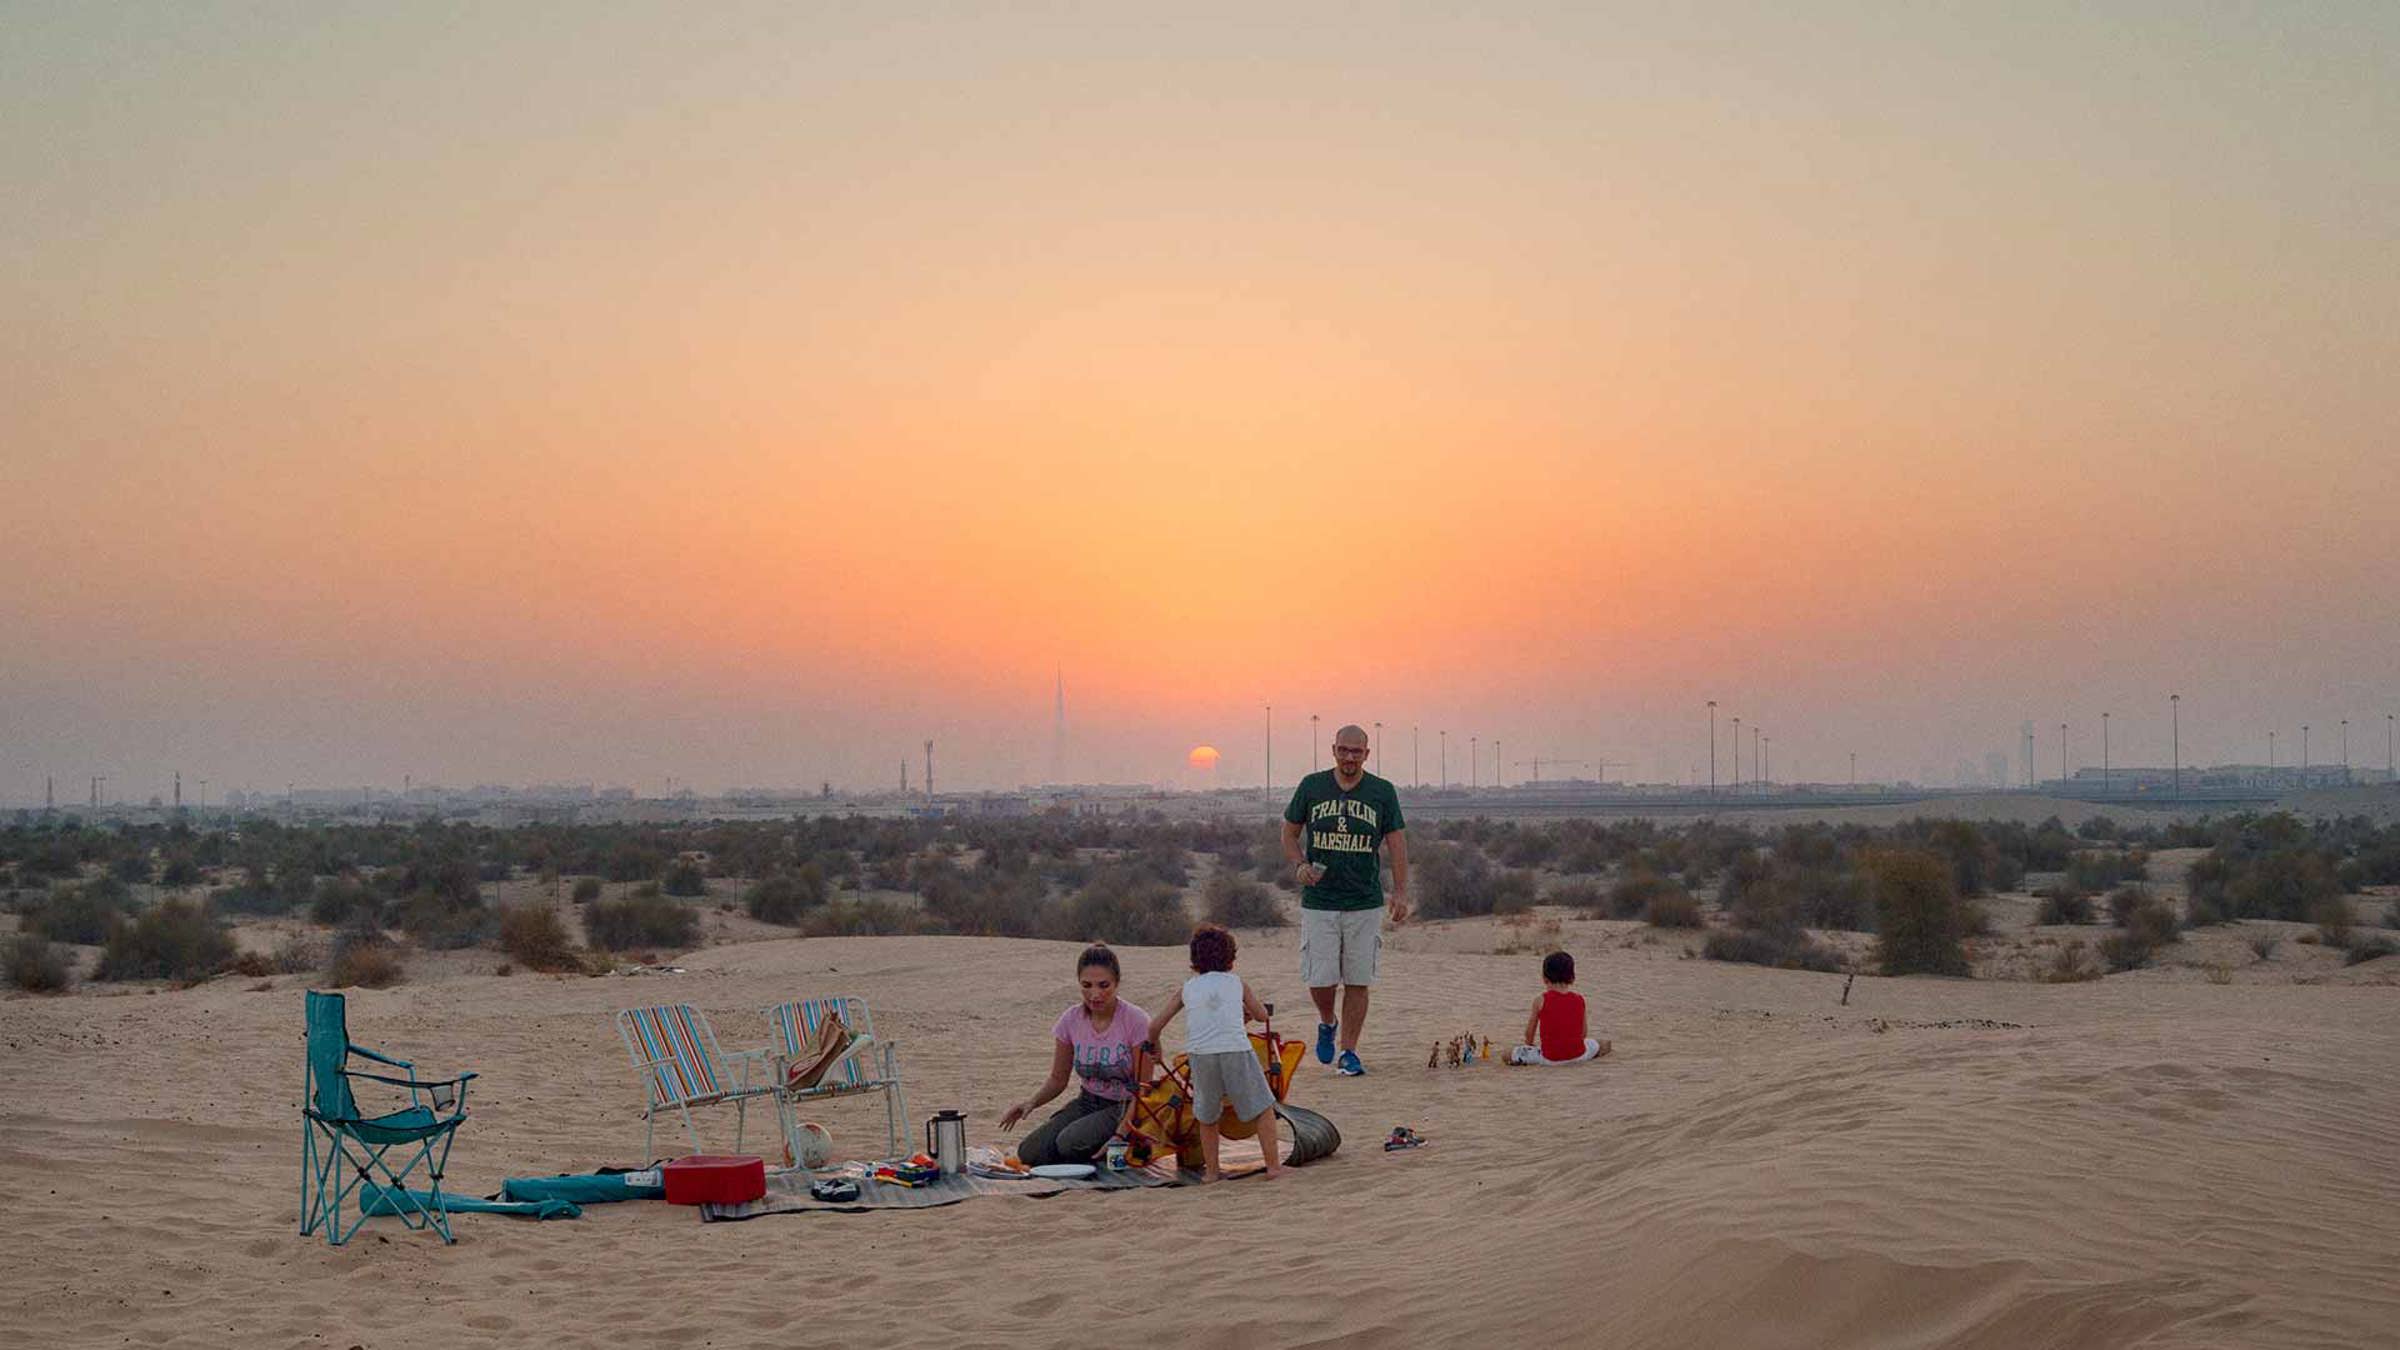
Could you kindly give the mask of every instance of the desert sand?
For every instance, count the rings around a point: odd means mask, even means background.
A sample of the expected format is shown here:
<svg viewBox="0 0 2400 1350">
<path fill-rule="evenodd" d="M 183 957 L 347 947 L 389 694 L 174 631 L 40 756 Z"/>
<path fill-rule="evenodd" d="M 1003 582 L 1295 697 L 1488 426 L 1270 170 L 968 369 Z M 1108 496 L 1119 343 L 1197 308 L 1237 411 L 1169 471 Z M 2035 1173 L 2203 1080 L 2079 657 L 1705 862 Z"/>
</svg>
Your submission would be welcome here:
<svg viewBox="0 0 2400 1350">
<path fill-rule="evenodd" d="M 1841 1007 L 1842 977 L 1686 960 L 1681 939 L 1615 922 L 1561 921 L 1611 1059 L 1582 1069 L 1424 1068 L 1428 1045 L 1463 1030 L 1510 1036 L 1537 986 L 1523 928 L 1474 920 L 1409 927 L 1390 941 L 1360 1080 L 1307 1066 L 1293 1094 L 1343 1127 L 1343 1152 L 1282 1179 L 1150 1192 L 991 1199 L 925 1212 L 777 1216 L 714 1225 L 662 1202 L 593 1207 L 577 1222 L 458 1216 L 455 1248 L 379 1220 L 340 1251 L 295 1233 L 303 976 L 2 1002 L 9 1341 L 27 1346 L 1052 1345 L 1097 1335 L 1176 1345 L 2051 1346 L 2389 1346 L 2400 1323 L 2400 1047 L 2388 961 L 2349 970 L 2296 947 L 2227 984 L 2173 966 L 2078 984 L 1861 977 Z M 1045 1070 L 1048 1023 L 1071 998 L 1072 945 L 1007 939 L 885 937 L 743 941 L 682 956 L 683 974 L 496 977 L 489 952 L 419 963 L 410 985 L 351 995 L 354 1036 L 437 1069 L 481 1072 L 450 1174 L 453 1187 L 487 1193 L 505 1177 L 639 1162 L 638 1090 L 609 1019 L 620 1006 L 682 1000 L 709 1012 L 727 1043 L 763 1042 L 765 1004 L 812 991 L 864 993 L 902 1047 L 914 1114 L 964 1107 L 973 1142 L 1005 1142 L 993 1123 Z M 1241 970 L 1305 1033 L 1293 934 L 1246 933 Z M 1180 975 L 1181 949 L 1128 949 L 1127 995 L 1154 1005 Z M 865 1144 L 876 1107 L 849 1103 L 818 1112 L 843 1143 Z M 1386 1155 L 1378 1139 L 1398 1122 L 1431 1136 L 1430 1149 Z M 731 1111 L 703 1114 L 705 1144 L 731 1147 Z"/>
</svg>

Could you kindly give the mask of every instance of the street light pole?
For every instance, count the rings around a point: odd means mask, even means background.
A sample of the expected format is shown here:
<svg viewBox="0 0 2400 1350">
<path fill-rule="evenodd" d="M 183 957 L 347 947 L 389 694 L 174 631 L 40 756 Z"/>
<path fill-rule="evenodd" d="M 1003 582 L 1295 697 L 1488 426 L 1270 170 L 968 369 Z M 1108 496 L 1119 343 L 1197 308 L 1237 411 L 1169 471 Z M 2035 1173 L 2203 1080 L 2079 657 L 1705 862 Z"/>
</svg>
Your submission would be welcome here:
<svg viewBox="0 0 2400 1350">
<path fill-rule="evenodd" d="M 1447 787 L 1446 752 L 1446 728 L 1438 732 L 1439 740 L 1439 774 L 1441 790 L 1446 791 Z"/>
<path fill-rule="evenodd" d="M 2102 791 L 2103 797 L 2108 794 L 2110 783 L 2109 737 L 2109 713 L 2104 711 L 2103 716 L 2103 768 Z"/>
<path fill-rule="evenodd" d="M 1412 788 L 1421 787 L 1421 775 L 1419 771 L 1421 740 L 1421 724 L 1412 724 Z"/>
<path fill-rule="evenodd" d="M 2064 722 L 2060 723 L 2061 736 L 2061 777 L 2062 789 L 2067 783 L 2069 778 L 2068 765 L 2068 724 Z"/>
<path fill-rule="evenodd" d="M 2180 796 L 2179 706 L 2180 693 L 2171 693 L 2171 733 L 2172 787 L 2175 795 Z"/>
<path fill-rule="evenodd" d="M 1476 790 L 1479 785 L 1479 736 L 1470 736 L 1470 792 Z"/>
<path fill-rule="evenodd" d="M 1372 743 L 1376 750 L 1380 752 L 1383 736 L 1381 722 L 1377 721 L 1373 723 L 1374 733 L 1374 739 Z"/>
<path fill-rule="evenodd" d="M 2303 733 L 2301 770 L 2303 787 L 2305 785 L 2310 764 L 2309 749 L 2309 724 L 2304 723 L 2301 729 Z"/>
<path fill-rule="evenodd" d="M 1265 789 L 1271 798 L 1273 792 L 1272 779 L 1272 704 L 1265 704 L 1265 723 L 1266 727 L 1265 748 Z"/>
<path fill-rule="evenodd" d="M 1741 719 L 1737 716 L 1732 719 L 1732 743 L 1735 751 L 1732 759 L 1733 771 L 1733 780 L 1730 788 L 1735 795 L 1739 794 L 1741 782 L 1739 772 L 1740 764 L 1739 743 L 1740 739 Z"/>
<path fill-rule="evenodd" d="M 1318 715 L 1312 714 L 1310 718 L 1311 736 L 1311 753 L 1312 773 L 1318 771 L 1319 750 Z"/>
<path fill-rule="evenodd" d="M 2348 720 L 2344 717 L 2340 722 L 2340 744 L 2345 784 L 2349 779 L 2350 759 L 2347 741 L 2347 732 Z"/>
<path fill-rule="evenodd" d="M 1715 726 L 1717 703 L 1712 699 L 1707 701 L 1709 721 L 1709 740 L 1710 756 L 1709 779 L 1709 795 L 1713 798 L 1716 794 L 1716 751 Z"/>
</svg>

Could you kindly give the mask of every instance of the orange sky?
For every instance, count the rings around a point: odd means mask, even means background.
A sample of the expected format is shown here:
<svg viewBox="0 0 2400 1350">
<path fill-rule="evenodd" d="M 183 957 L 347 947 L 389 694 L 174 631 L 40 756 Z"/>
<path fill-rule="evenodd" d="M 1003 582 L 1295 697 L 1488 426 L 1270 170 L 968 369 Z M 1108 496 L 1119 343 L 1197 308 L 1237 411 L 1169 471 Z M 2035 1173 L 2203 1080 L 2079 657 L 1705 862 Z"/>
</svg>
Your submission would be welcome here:
<svg viewBox="0 0 2400 1350">
<path fill-rule="evenodd" d="M 1575 8 L 1495 20 L 1400 9 L 1365 22 L 1225 10 L 1205 21 L 1067 9 L 936 19 L 734 6 L 700 19 L 635 5 L 441 16 L 190 8 L 163 14 L 36 10 L 0 64 L 7 178 L 27 190 L 0 223 L 0 451 L 5 467 L 1 803 L 100 772 L 137 798 L 178 768 L 225 784 L 455 782 L 881 783 L 929 735 L 958 786 L 1009 786 L 1046 768 L 1053 672 L 1068 671 L 1075 776 L 1172 782 L 1192 744 L 1219 745 L 1222 781 L 1257 781 L 1264 703 L 1279 706 L 1278 772 L 1303 758 L 1306 714 L 1436 728 L 1664 778 L 1703 771 L 1707 697 L 1772 729 L 1783 767 L 1942 779 L 2033 722 L 2096 761 L 2098 712 L 2115 709 L 2130 758 L 2162 759 L 2165 692 L 2186 693 L 2187 752 L 2258 759 L 2267 727 L 2379 722 L 2395 702 L 2395 365 L 2393 18 L 2374 8 L 2291 16 L 2199 7 L 2134 22 L 2031 9 L 1977 18 L 1724 6 L 1692 19 Z"/>
</svg>

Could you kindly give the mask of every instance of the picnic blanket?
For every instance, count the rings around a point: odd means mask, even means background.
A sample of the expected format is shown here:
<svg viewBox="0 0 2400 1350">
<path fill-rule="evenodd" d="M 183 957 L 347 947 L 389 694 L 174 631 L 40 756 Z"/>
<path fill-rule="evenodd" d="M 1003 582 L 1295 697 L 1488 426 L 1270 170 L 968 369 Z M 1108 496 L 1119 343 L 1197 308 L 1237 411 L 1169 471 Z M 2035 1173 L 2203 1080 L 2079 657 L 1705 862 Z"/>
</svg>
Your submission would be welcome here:
<svg viewBox="0 0 2400 1350">
<path fill-rule="evenodd" d="M 860 1195 L 856 1200 L 832 1202 L 815 1199 L 808 1190 L 816 1179 L 839 1172 L 796 1169 L 769 1171 L 763 1198 L 740 1204 L 705 1204 L 699 1207 L 703 1222 L 735 1221 L 782 1213 L 858 1213 L 874 1210 L 939 1208 L 981 1196 L 1053 1197 L 1071 1191 L 1104 1191 L 1198 1184 L 1199 1174 L 1178 1172 L 1171 1157 L 1145 1167 L 1114 1171 L 1099 1169 L 1086 1179 L 1004 1179 L 965 1172 L 913 1188 L 859 1178 Z M 1254 1141 L 1227 1141 L 1222 1145 L 1221 1164 L 1229 1179 L 1264 1169 L 1264 1160 Z"/>
</svg>

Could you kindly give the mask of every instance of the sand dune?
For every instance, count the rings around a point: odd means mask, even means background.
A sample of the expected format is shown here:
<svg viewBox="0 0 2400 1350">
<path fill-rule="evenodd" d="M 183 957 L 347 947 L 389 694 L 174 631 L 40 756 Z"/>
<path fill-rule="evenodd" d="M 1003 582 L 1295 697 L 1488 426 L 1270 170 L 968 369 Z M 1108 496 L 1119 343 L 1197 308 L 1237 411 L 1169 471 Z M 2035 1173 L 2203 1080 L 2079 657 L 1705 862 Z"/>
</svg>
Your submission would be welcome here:
<svg viewBox="0 0 2400 1350">
<path fill-rule="evenodd" d="M 1839 977 L 1685 961 L 1671 948 L 1620 945 L 1621 925 L 1564 926 L 1617 1056 L 1587 1070 L 1424 1069 L 1426 1044 L 1463 1029 L 1508 1033 L 1532 992 L 1531 957 L 1488 955 L 1495 930 L 1481 921 L 1415 928 L 1393 941 L 1360 1081 L 1305 1070 L 1295 1094 L 1344 1126 L 1344 1153 L 1275 1183 L 710 1225 L 662 1204 L 595 1207 L 581 1221 L 539 1224 L 463 1215 L 455 1249 L 378 1225 L 339 1252 L 294 1234 L 302 979 L 0 1003 L 9 1092 L 0 1155 L 9 1168 L 6 1319 L 16 1344 L 59 1345 L 1049 1345 L 1146 1323 L 1145 1336 L 1171 1345 L 2154 1346 L 2389 1345 L 2400 1320 L 2400 1054 L 2390 985 L 2209 984 L 2149 972 L 2078 985 L 1861 978 L 1844 1008 Z M 506 1175 L 635 1162 L 642 1134 L 609 1013 L 634 1002 L 691 1001 L 710 1011 L 728 1041 L 759 1039 L 757 1009 L 782 996 L 838 988 L 866 993 L 903 1043 L 916 1115 L 963 1105 L 976 1141 L 1042 1074 L 1047 1023 L 1070 996 L 1068 945 L 952 937 L 757 941 L 693 953 L 682 976 L 495 978 L 464 958 L 407 987 L 352 996 L 361 1040 L 483 1074 L 452 1182 L 482 1192 Z M 1291 935 L 1249 936 L 1242 968 L 1302 1028 Z M 1128 953 L 1129 994 L 1154 1001 L 1178 975 L 1179 949 Z M 1432 1149 L 1386 1156 L 1375 1140 L 1397 1121 L 1433 1136 Z M 869 1134 L 861 1108 L 825 1114 L 845 1142 Z M 706 1126 L 711 1147 L 730 1145 L 730 1115 Z"/>
</svg>

